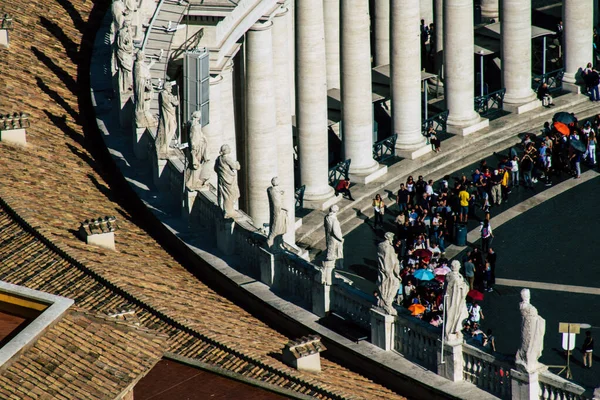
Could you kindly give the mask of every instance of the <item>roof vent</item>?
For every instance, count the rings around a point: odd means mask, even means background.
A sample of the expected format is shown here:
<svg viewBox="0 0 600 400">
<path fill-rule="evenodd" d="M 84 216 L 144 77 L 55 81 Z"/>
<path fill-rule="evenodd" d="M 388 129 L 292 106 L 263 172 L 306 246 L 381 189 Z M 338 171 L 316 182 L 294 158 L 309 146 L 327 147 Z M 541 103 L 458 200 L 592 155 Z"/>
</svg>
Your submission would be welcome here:
<svg viewBox="0 0 600 400">
<path fill-rule="evenodd" d="M 116 221 L 116 217 L 113 216 L 109 217 L 97 218 L 99 219 L 86 220 L 80 224 L 79 231 L 80 237 L 89 244 L 113 250 L 115 250 L 114 233 L 118 228 Z"/>
<path fill-rule="evenodd" d="M 320 352 L 325 351 L 326 347 L 321 342 L 321 338 L 316 335 L 309 335 L 301 338 L 295 341 L 291 341 L 287 343 L 283 351 L 283 361 L 288 365 L 301 371 L 316 372 L 321 372 Z"/>
<path fill-rule="evenodd" d="M 6 115 L 0 114 L 0 141 L 21 145 L 26 145 L 26 128 L 30 127 L 29 115 L 25 113 L 16 113 Z M 0 29 L 0 46 L 1 44 L 1 31 Z"/>
</svg>

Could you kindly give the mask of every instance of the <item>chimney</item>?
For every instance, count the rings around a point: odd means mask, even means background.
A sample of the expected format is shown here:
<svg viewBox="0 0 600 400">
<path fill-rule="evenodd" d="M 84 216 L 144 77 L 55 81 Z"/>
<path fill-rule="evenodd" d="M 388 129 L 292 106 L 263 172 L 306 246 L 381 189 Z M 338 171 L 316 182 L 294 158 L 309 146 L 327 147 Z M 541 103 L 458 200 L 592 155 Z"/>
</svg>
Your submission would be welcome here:
<svg viewBox="0 0 600 400">
<path fill-rule="evenodd" d="M 301 371 L 316 372 L 321 372 L 320 352 L 327 350 L 321 342 L 321 338 L 316 335 L 311 335 L 309 336 L 303 337 L 295 341 L 290 341 L 285 347 L 283 351 L 283 361 L 288 365 Z"/>
<path fill-rule="evenodd" d="M 86 243 L 115 251 L 114 232 L 117 230 L 116 217 L 107 217 L 83 221 L 79 228 L 79 234 L 82 240 L 86 241 Z"/>
<path fill-rule="evenodd" d="M 12 30 L 12 25 L 13 19 L 7 14 L 3 15 L 5 16 L 0 17 L 0 48 L 9 48 L 9 31 Z"/>
<path fill-rule="evenodd" d="M 26 128 L 30 126 L 28 113 L 16 113 L 6 115 L 0 114 L 0 141 L 21 145 L 26 145 Z M 1 38 L 1 34 L 2 30 L 0 30 L 0 40 Z"/>
</svg>

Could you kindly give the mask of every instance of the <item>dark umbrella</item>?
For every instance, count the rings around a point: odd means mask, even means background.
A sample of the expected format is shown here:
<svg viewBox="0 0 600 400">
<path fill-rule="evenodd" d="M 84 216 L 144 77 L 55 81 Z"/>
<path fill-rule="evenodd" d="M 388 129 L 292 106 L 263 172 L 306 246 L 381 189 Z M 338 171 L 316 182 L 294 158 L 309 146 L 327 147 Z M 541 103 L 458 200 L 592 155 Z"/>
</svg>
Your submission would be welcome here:
<svg viewBox="0 0 600 400">
<path fill-rule="evenodd" d="M 553 121 L 560 122 L 565 124 L 568 125 L 575 122 L 575 118 L 574 114 L 565 112 L 559 112 L 553 115 Z"/>
<path fill-rule="evenodd" d="M 571 147 L 572 147 L 576 150 L 582 152 L 582 153 L 586 151 L 586 146 L 580 141 L 575 139 L 571 139 L 570 142 Z"/>
<path fill-rule="evenodd" d="M 413 256 L 423 258 L 431 258 L 433 253 L 429 250 L 425 249 L 418 249 L 413 252 Z"/>
</svg>

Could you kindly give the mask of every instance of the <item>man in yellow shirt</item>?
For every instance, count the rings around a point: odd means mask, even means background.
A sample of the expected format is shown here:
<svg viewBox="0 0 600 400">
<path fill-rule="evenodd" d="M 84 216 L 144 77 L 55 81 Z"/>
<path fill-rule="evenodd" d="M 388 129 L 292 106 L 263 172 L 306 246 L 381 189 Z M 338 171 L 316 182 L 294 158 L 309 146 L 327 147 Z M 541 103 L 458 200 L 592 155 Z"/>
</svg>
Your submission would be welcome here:
<svg viewBox="0 0 600 400">
<path fill-rule="evenodd" d="M 459 218 L 459 222 L 463 223 L 467 223 L 468 221 L 469 202 L 470 196 L 465 186 L 461 186 L 458 196 L 459 198 L 460 207 Z"/>
</svg>

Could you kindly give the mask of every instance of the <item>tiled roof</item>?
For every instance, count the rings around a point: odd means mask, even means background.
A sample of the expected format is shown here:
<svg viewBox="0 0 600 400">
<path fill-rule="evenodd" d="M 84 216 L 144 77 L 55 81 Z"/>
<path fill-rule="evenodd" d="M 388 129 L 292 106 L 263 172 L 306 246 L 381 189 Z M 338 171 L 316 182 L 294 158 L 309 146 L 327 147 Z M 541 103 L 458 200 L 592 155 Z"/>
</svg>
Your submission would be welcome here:
<svg viewBox="0 0 600 400">
<path fill-rule="evenodd" d="M 14 18 L 10 50 L 0 50 L 0 113 L 23 111 L 31 114 L 32 127 L 28 129 L 28 148 L 21 148 L 0 144 L 0 198 L 6 203 L 0 204 L 0 279 L 74 299 L 77 306 L 94 313 L 125 309 L 134 310 L 141 325 L 168 335 L 169 351 L 219 366 L 246 376 L 323 398 L 335 397 L 332 393 L 349 398 L 399 398 L 391 391 L 326 359 L 322 360 L 323 374 L 298 373 L 271 355 L 280 353 L 289 339 L 211 289 L 189 272 L 140 227 L 144 222 L 134 220 L 126 210 L 119 193 L 110 189 L 101 166 L 86 149 L 93 141 L 84 136 L 83 124 L 93 118 L 93 109 L 78 109 L 88 88 L 79 86 L 80 77 L 80 45 L 93 4 L 108 3 L 80 0 L 49 0 L 44 1 L 5 1 L 0 7 L 0 13 L 9 12 Z M 83 220 L 116 214 L 120 228 L 116 235 L 116 252 L 87 246 L 76 237 L 76 229 Z"/>
<path fill-rule="evenodd" d="M 7 399 L 41 398 L 56 399 L 114 399 L 128 389 L 152 368 L 162 357 L 166 348 L 166 337 L 158 336 L 144 329 L 79 311 L 73 310 L 67 313 L 29 348 L 0 372 L 0 398 Z"/>
</svg>

